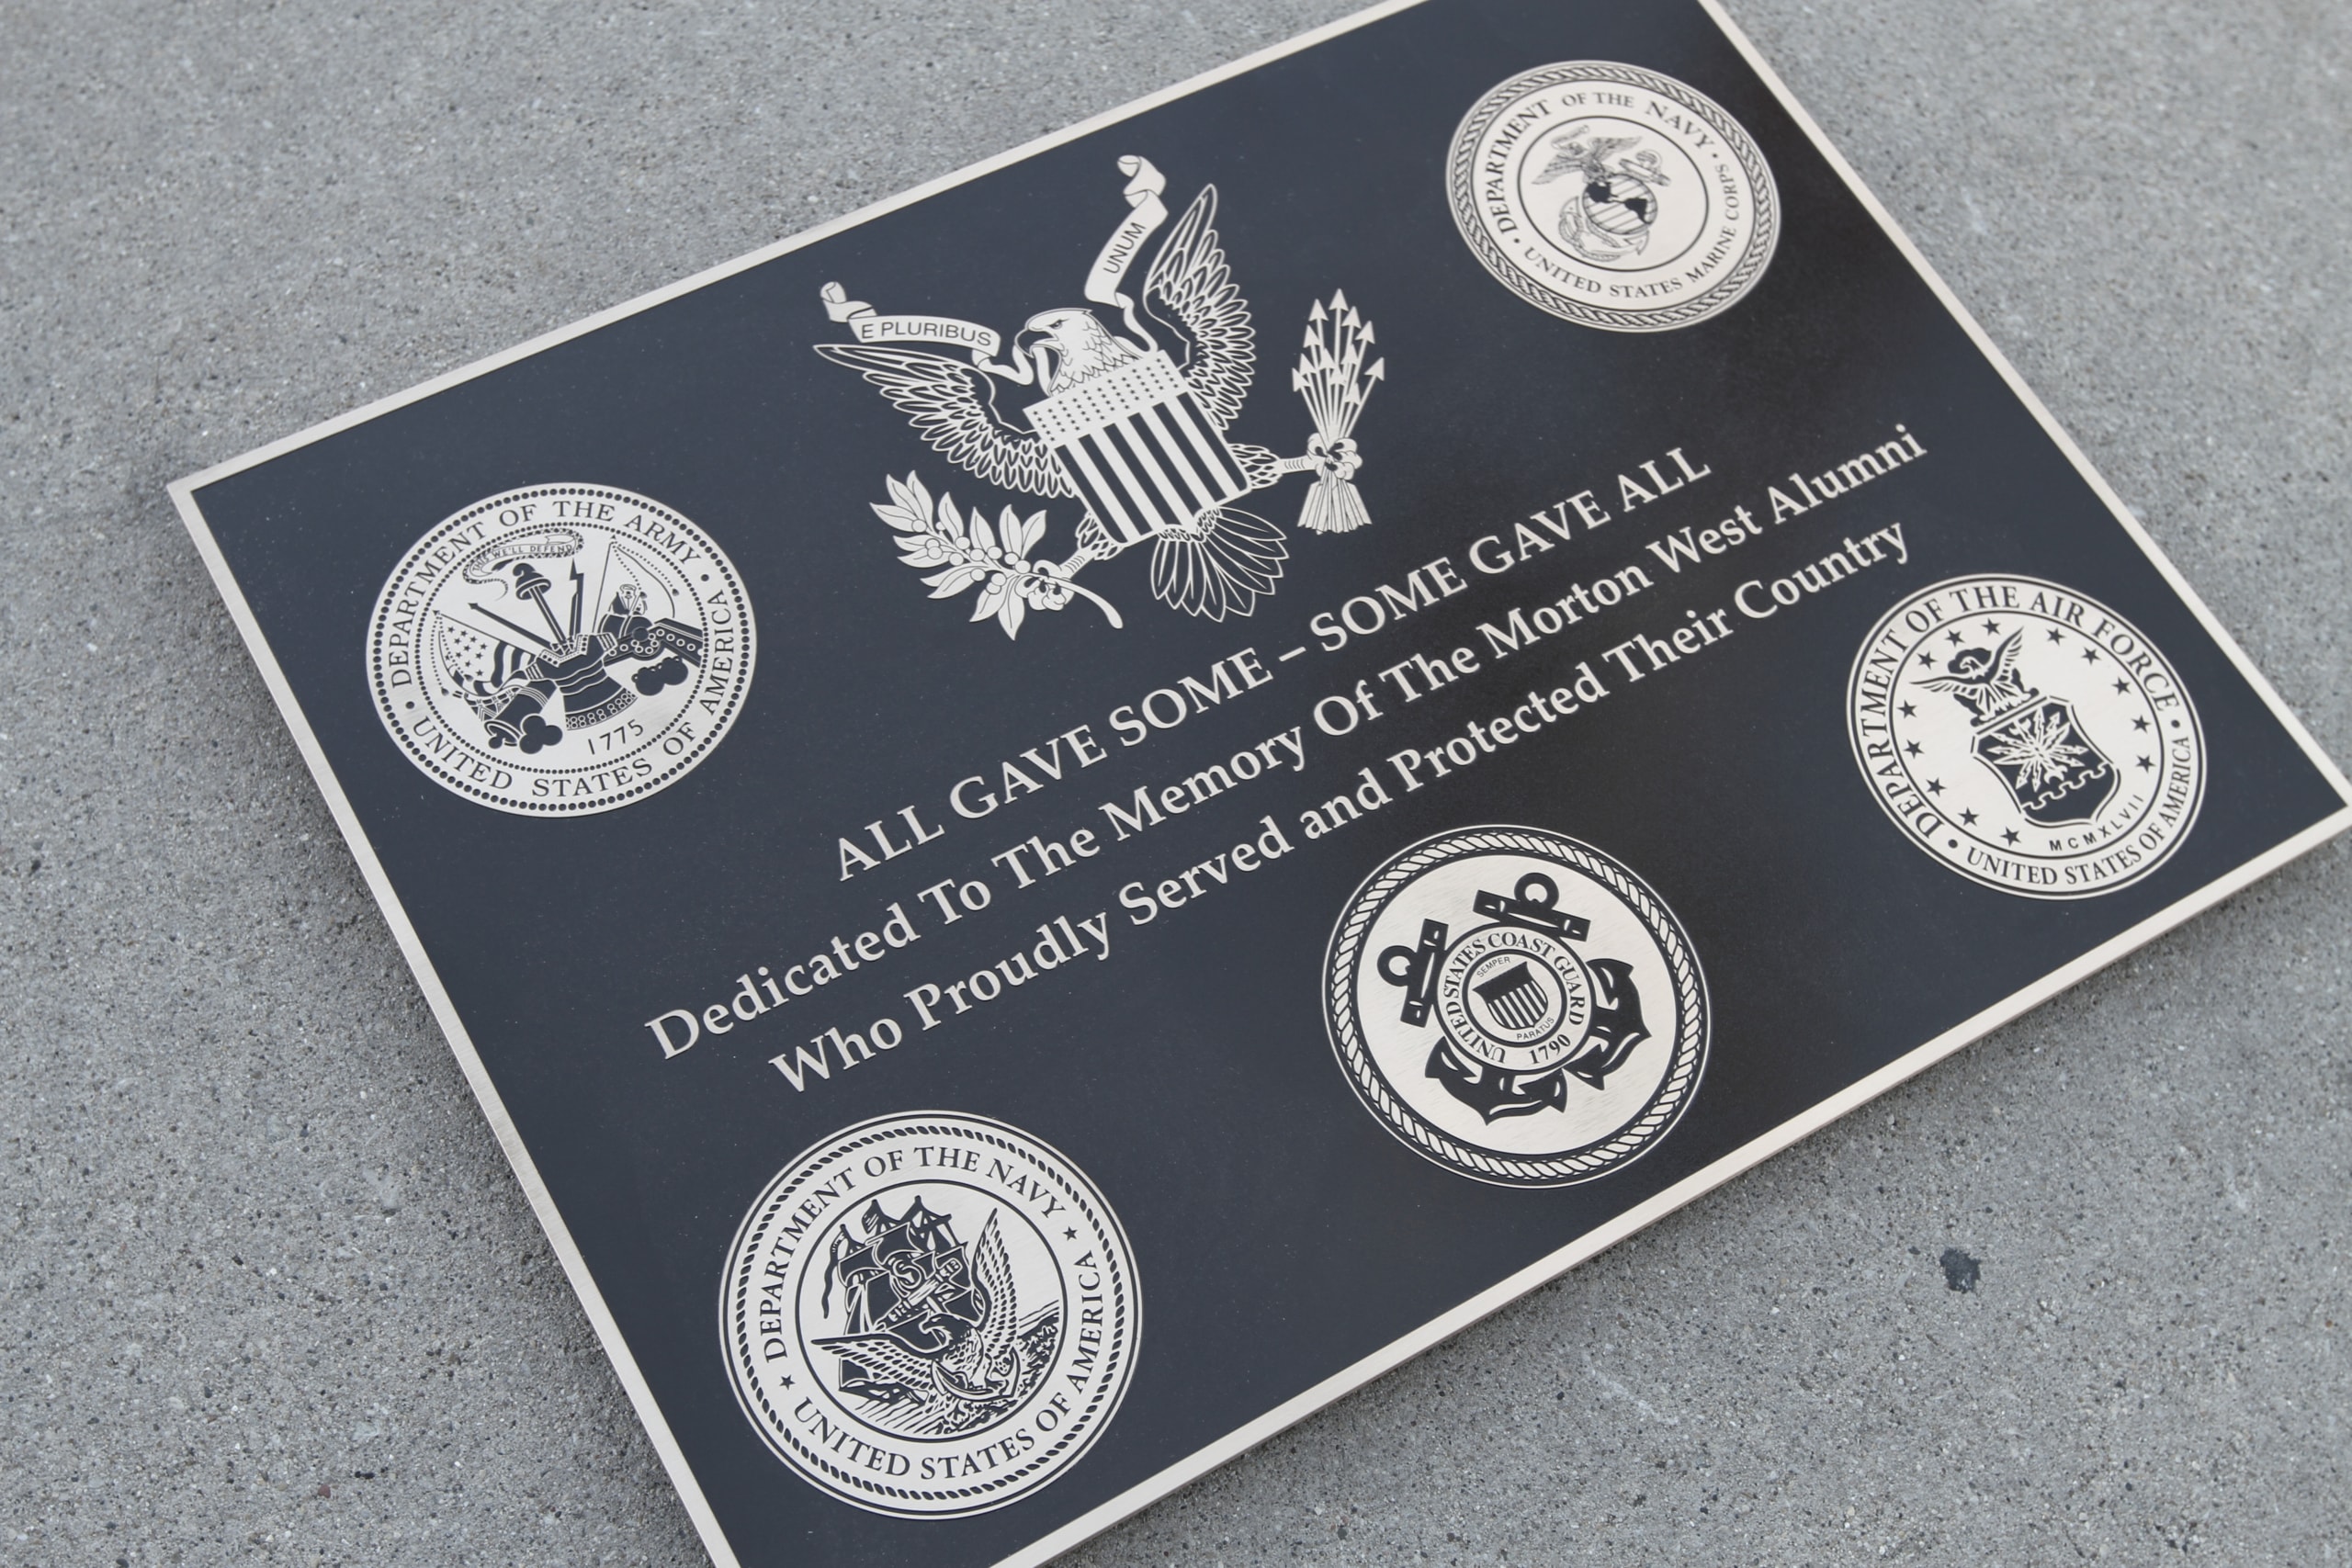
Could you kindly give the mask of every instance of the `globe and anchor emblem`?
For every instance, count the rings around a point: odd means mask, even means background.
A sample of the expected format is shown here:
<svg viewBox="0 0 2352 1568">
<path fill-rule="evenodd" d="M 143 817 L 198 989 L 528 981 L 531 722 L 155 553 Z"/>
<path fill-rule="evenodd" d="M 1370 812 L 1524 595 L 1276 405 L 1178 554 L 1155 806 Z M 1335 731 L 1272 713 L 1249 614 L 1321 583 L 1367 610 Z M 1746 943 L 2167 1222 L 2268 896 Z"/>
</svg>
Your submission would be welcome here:
<svg viewBox="0 0 2352 1568">
<path fill-rule="evenodd" d="M 1589 225 L 1620 240 L 1640 245 L 1656 218 L 1657 197 L 1654 186 L 1634 175 L 1616 172 L 1600 179 L 1589 181 L 1581 194 L 1579 205 L 1584 217 Z"/>
<path fill-rule="evenodd" d="M 1559 207 L 1555 225 L 1561 243 L 1588 260 L 1605 265 L 1645 252 L 1660 213 L 1660 189 L 1674 184 L 1657 150 L 1643 145 L 1643 135 L 1604 136 L 1591 124 L 1577 124 L 1554 138 L 1552 161 L 1532 178 L 1540 186 L 1571 176 L 1577 182 Z"/>
<path fill-rule="evenodd" d="M 1448 200 L 1464 240 L 1492 276 L 1529 303 L 1563 319 L 1609 331 L 1656 332 L 1692 325 L 1731 307 L 1755 285 L 1770 261 L 1781 225 L 1780 201 L 1770 172 L 1753 138 L 1726 109 L 1685 82 L 1622 62 L 1587 60 L 1540 66 L 1498 84 L 1473 106 L 1457 130 L 1448 157 Z"/>
</svg>

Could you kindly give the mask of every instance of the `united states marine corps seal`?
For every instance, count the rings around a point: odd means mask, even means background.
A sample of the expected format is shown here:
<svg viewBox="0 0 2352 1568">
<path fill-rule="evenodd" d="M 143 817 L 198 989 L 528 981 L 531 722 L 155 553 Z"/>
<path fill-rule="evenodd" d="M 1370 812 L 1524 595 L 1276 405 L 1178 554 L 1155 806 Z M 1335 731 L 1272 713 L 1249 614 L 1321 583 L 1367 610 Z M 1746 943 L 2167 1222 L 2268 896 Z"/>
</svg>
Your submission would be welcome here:
<svg viewBox="0 0 2352 1568">
<path fill-rule="evenodd" d="M 698 764 L 729 731 L 753 672 L 754 628 L 751 606 L 733 566 L 704 530 L 665 507 L 623 490 L 565 483 L 515 490 L 479 502 L 438 524 L 410 550 L 382 588 L 368 636 L 368 676 L 379 717 L 411 761 L 447 789 L 486 806 L 525 815 L 573 815 L 611 810 L 664 788 Z"/>
<path fill-rule="evenodd" d="M 1457 224 L 1472 251 L 1497 278 L 1532 305 L 1576 322 L 1613 331 L 1654 332 L 1690 325 L 1730 307 L 1761 277 L 1778 241 L 1781 208 L 1770 173 L 1753 140 L 1727 110 L 1680 81 L 1633 66 L 1589 61 L 1549 65 L 1512 78 L 1481 98 L 1457 130 L 1449 158 L 1449 197 Z"/>
<path fill-rule="evenodd" d="M 773 1451 L 808 1481 L 838 1498 L 877 1512 L 921 1517 L 950 1517 L 998 1508 L 1046 1484 L 1080 1460 L 1114 1416 L 1132 1375 L 1140 1320 L 1135 1266 L 1127 1239 L 1101 1193 L 1065 1156 L 1020 1130 L 970 1115 L 919 1111 L 851 1126 L 788 1164 L 751 1207 L 728 1254 L 719 1307 L 728 1371 L 741 1409 Z"/>
<path fill-rule="evenodd" d="M 2138 629 L 2098 602 L 2038 578 L 1992 574 L 1944 581 L 1893 607 L 1864 641 L 1849 677 L 1848 720 L 1854 756 L 1880 807 L 1920 847 L 1959 874 L 2006 892 L 2041 899 L 2101 895 L 2146 876 L 2165 862 L 2193 828 L 2208 770 L 2198 715 L 2171 665 Z"/>
<path fill-rule="evenodd" d="M 1542 829 L 1496 825 L 1444 834 L 1408 848 L 1377 870 L 1351 897 L 1334 931 L 1325 972 L 1328 1022 L 1341 1066 L 1362 1101 L 1409 1147 L 1455 1172 L 1498 1184 L 1548 1187 L 1590 1179 L 1634 1160 L 1665 1136 L 1686 1109 L 1704 1068 L 1710 1031 L 1706 985 L 1681 924 L 1645 884 L 1615 860 L 1575 840 Z"/>
</svg>

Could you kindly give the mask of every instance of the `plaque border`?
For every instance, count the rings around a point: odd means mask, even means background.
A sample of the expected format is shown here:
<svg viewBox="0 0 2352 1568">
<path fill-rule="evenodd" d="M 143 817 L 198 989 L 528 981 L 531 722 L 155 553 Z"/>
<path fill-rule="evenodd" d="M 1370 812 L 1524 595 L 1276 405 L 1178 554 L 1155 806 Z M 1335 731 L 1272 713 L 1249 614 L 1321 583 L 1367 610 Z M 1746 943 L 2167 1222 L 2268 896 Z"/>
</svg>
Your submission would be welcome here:
<svg viewBox="0 0 2352 1568">
<path fill-rule="evenodd" d="M 1035 1568 L 1306 1417 L 1799 1141 L 2351 827 L 2352 785 L 1717 0 L 1696 0 L 1753 72 L 2345 804 L 2337 810 L 1859 1081 L 998 1562 L 993 1568 Z M 740 1568 L 739 1561 L 412 924 L 208 525 L 196 492 L 202 488 L 655 306 L 1429 1 L 1387 0 L 172 481 L 165 487 L 711 1560 L 718 1568 Z"/>
</svg>

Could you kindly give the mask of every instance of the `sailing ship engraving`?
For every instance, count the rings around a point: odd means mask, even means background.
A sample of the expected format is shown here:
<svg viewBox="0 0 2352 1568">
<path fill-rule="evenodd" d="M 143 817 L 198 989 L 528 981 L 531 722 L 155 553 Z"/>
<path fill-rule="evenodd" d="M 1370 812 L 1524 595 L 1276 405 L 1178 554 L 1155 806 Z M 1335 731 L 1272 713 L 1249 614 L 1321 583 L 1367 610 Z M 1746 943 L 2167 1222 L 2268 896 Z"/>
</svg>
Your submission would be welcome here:
<svg viewBox="0 0 2352 1568">
<path fill-rule="evenodd" d="M 1050 1365 L 1063 1327 L 1059 1300 L 1024 1311 L 996 1212 L 990 1212 L 974 1243 L 961 1241 L 950 1217 L 932 1209 L 918 1193 L 894 1216 L 877 1200 L 838 1228 L 831 1242 L 819 1311 L 830 1318 L 837 1292 L 847 1332 L 813 1342 L 837 1359 L 837 1388 L 866 1404 L 865 1419 L 907 1437 L 943 1437 L 979 1431 L 996 1424 L 1022 1405 Z"/>
</svg>

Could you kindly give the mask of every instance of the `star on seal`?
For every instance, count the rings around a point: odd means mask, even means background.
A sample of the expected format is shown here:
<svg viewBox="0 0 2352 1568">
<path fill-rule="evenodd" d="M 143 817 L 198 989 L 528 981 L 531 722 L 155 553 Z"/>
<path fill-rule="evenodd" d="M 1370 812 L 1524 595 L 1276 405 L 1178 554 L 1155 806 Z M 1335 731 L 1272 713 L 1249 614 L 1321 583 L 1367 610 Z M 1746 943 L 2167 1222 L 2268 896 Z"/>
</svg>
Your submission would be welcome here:
<svg viewBox="0 0 2352 1568">
<path fill-rule="evenodd" d="M 2078 898 L 2104 894 L 2150 875 L 2175 852 L 2194 826 L 2207 778 L 2205 746 L 2194 706 L 2176 672 L 2150 638 L 2111 609 L 2066 587 L 2029 577 L 1990 574 L 1945 581 L 1910 595 L 1889 611 L 1865 639 L 1849 678 L 1848 723 L 1854 756 L 1875 800 L 1907 838 L 1951 869 L 1992 888 L 2035 898 Z M 1929 670 L 1917 657 L 1922 643 L 1960 639 L 1941 666 Z M 2161 727 L 2165 741 L 2152 751 L 2143 738 Z"/>
</svg>

